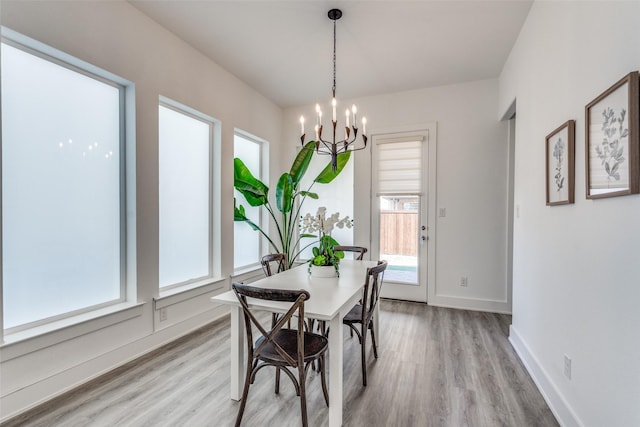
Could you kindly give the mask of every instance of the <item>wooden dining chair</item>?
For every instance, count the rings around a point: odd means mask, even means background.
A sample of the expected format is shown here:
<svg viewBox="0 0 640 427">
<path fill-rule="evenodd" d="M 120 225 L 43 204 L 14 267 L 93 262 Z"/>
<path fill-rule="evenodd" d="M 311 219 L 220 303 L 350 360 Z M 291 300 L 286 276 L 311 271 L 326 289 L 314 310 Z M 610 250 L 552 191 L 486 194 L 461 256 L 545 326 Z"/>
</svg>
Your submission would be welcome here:
<svg viewBox="0 0 640 427">
<path fill-rule="evenodd" d="M 302 419 L 302 425 L 306 427 L 308 423 L 305 385 L 306 373 L 311 363 L 317 360 L 321 370 L 321 380 L 325 401 L 328 407 L 329 401 L 325 373 L 325 354 L 328 347 L 328 340 L 324 336 L 304 331 L 304 303 L 310 298 L 310 294 L 303 290 L 296 291 L 260 288 L 234 283 L 232 288 L 242 307 L 247 338 L 247 344 L 248 353 L 245 383 L 242 398 L 235 425 L 239 427 L 246 405 L 250 385 L 254 383 L 257 372 L 263 368 L 269 366 L 275 367 L 277 372 L 283 371 L 292 381 L 300 400 Z M 278 320 L 276 324 L 270 327 L 263 325 L 248 305 L 247 298 L 254 298 L 264 300 L 292 303 L 287 310 Z M 288 329 L 284 327 L 295 314 L 297 318 L 297 329 Z M 253 326 L 262 334 L 254 343 L 253 336 Z M 297 369 L 297 378 L 289 368 Z M 276 388 L 276 393 L 280 392 L 278 382 Z"/>
<path fill-rule="evenodd" d="M 353 255 L 355 260 L 363 260 L 363 258 L 364 254 L 368 251 L 366 247 L 354 246 L 347 246 L 337 245 L 332 249 L 335 251 L 349 252 L 353 252 L 355 254 Z"/>
<path fill-rule="evenodd" d="M 267 277 L 285 270 L 287 269 L 287 261 L 285 253 L 275 253 L 266 255 L 261 258 L 261 265 L 264 273 Z"/>
<path fill-rule="evenodd" d="M 367 270 L 361 303 L 355 305 L 343 319 L 343 324 L 347 325 L 351 330 L 355 332 L 361 345 L 361 352 L 362 372 L 363 386 L 367 386 L 366 365 L 366 346 L 367 330 L 371 330 L 371 338 L 374 357 L 378 358 L 376 342 L 376 332 L 374 327 L 373 316 L 379 300 L 381 286 L 383 281 L 384 272 L 387 267 L 387 261 L 379 261 L 375 267 L 370 267 Z"/>
</svg>

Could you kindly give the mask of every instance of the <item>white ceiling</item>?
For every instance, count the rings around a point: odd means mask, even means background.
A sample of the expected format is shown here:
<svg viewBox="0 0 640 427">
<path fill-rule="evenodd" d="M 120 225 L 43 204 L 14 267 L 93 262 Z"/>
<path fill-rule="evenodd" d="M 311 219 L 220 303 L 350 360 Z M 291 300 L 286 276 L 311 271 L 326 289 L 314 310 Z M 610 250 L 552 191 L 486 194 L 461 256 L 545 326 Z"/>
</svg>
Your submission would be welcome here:
<svg viewBox="0 0 640 427">
<path fill-rule="evenodd" d="M 498 77 L 530 8 L 532 0 L 410 1 L 331 1 L 309 0 L 287 1 L 129 0 L 131 4 L 239 78 L 282 107 L 310 104 L 330 98 L 332 81 L 333 22 L 326 15 L 335 6 L 344 12 L 337 24 L 337 99 L 353 98 Z"/>
</svg>

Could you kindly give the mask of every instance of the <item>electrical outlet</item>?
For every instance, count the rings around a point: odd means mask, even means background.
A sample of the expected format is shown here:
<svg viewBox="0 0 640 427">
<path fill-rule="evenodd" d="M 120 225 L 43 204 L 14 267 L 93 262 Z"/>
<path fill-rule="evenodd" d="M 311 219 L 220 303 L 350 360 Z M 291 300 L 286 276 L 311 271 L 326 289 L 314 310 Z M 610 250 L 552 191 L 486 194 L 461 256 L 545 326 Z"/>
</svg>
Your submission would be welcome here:
<svg viewBox="0 0 640 427">
<path fill-rule="evenodd" d="M 572 364 L 571 358 L 570 358 L 566 355 L 564 355 L 564 374 L 570 381 L 572 376 L 571 371 L 571 362 Z"/>
<path fill-rule="evenodd" d="M 439 217 L 446 217 L 446 208 L 439 208 Z"/>
<path fill-rule="evenodd" d="M 159 313 L 159 320 L 162 322 L 167 320 L 167 309 L 165 306 L 164 308 L 160 308 Z"/>
<path fill-rule="evenodd" d="M 468 278 L 466 276 L 462 276 L 460 279 L 460 286 L 465 287 L 469 286 L 468 285 Z"/>
</svg>

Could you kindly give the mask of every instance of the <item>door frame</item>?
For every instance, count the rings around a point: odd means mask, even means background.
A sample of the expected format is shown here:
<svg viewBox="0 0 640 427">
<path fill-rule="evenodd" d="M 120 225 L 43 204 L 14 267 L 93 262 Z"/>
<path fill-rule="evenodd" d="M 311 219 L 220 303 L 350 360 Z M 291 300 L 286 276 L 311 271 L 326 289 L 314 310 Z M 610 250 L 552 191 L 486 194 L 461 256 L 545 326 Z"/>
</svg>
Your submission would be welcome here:
<svg viewBox="0 0 640 427">
<path fill-rule="evenodd" d="M 428 174 L 424 177 L 426 186 L 421 196 L 421 208 L 422 212 L 421 225 L 426 223 L 427 229 L 425 231 L 427 239 L 420 250 L 426 250 L 426 268 L 418 268 L 419 282 L 426 282 L 425 286 L 417 286 L 411 285 L 403 286 L 403 291 L 394 292 L 388 287 L 383 287 L 385 298 L 395 298 L 421 302 L 427 302 L 432 299 L 435 294 L 436 278 L 436 214 L 437 208 L 436 204 L 437 188 L 436 184 L 437 172 L 437 122 L 408 126 L 400 126 L 376 131 L 371 134 L 372 148 L 368 164 L 369 172 L 369 198 L 368 202 L 369 222 L 369 246 L 372 250 L 371 254 L 375 253 L 379 237 L 377 228 L 379 219 L 375 216 L 379 210 L 373 205 L 378 200 L 374 188 L 374 180 L 377 172 L 373 152 L 375 148 L 375 140 L 379 138 L 417 134 L 425 135 L 424 143 L 425 147 L 423 154 L 426 158 L 426 163 L 428 167 Z"/>
</svg>

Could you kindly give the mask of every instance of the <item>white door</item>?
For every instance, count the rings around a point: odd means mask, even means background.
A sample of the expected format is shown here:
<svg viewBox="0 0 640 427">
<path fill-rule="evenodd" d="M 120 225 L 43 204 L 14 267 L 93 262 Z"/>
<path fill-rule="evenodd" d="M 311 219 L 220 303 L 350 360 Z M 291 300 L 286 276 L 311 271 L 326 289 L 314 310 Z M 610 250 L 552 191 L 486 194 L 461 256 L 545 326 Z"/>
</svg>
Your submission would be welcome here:
<svg viewBox="0 0 640 427">
<path fill-rule="evenodd" d="M 430 250 L 435 240 L 434 215 L 428 215 L 432 209 L 435 213 L 435 141 L 430 141 L 430 131 L 436 129 L 434 124 L 432 129 L 427 128 L 417 131 L 374 135 L 372 147 L 372 196 L 371 238 L 372 259 L 386 260 L 389 264 L 384 276 L 384 283 L 381 293 L 382 297 L 413 301 L 426 302 L 428 293 L 428 280 L 431 276 Z M 434 145 L 430 151 L 430 142 Z"/>
</svg>

